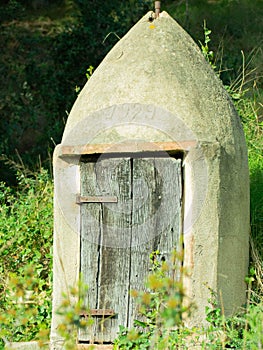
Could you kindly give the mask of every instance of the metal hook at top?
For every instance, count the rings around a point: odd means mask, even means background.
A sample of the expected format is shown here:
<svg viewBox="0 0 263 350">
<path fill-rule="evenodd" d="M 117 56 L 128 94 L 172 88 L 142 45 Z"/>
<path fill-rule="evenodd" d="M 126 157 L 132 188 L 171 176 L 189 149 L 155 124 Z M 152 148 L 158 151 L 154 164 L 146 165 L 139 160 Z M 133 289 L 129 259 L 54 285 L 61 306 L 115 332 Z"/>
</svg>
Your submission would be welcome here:
<svg viewBox="0 0 263 350">
<path fill-rule="evenodd" d="M 158 18 L 160 13 L 161 5 L 161 1 L 155 1 L 155 18 Z"/>
</svg>

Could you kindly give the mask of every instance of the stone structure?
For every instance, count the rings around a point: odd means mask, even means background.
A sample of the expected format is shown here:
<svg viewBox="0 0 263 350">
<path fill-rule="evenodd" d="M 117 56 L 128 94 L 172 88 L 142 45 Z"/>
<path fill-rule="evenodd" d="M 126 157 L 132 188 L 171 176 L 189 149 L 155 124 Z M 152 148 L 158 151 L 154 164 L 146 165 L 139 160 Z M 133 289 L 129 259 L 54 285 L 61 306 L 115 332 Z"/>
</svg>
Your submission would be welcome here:
<svg viewBox="0 0 263 350">
<path fill-rule="evenodd" d="M 187 295 L 198 306 L 188 321 L 189 326 L 205 323 L 205 307 L 210 294 L 206 284 L 219 294 L 226 314 L 232 313 L 246 301 L 246 286 L 244 280 L 247 273 L 249 249 L 249 181 L 246 144 L 240 121 L 231 101 L 218 78 L 204 58 L 198 47 L 184 30 L 167 13 L 162 12 L 157 19 L 151 20 L 151 12 L 143 17 L 114 47 L 96 70 L 79 95 L 69 115 L 61 144 L 57 146 L 54 155 L 55 201 L 53 312 L 51 335 L 51 344 L 54 349 L 60 345 L 57 329 L 60 319 L 55 312 L 61 302 L 61 293 L 78 282 L 80 269 L 82 210 L 75 196 L 81 192 L 80 165 L 84 155 L 95 156 L 118 154 L 120 158 L 135 154 L 166 152 L 167 157 L 181 160 L 183 171 L 182 222 L 181 229 L 184 241 L 184 265 L 189 267 L 191 274 L 185 285 Z"/>
</svg>

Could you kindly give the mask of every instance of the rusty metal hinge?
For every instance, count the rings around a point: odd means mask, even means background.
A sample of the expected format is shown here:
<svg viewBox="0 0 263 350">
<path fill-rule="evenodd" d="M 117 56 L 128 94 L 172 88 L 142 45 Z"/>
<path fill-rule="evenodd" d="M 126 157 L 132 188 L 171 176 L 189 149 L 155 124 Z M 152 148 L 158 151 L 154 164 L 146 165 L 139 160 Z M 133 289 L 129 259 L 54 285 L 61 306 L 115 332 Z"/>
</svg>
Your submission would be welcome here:
<svg viewBox="0 0 263 350">
<path fill-rule="evenodd" d="M 77 194 L 76 197 L 76 202 L 77 204 L 88 203 L 117 203 L 118 201 L 118 200 L 117 196 L 82 196 L 79 194 Z"/>
<path fill-rule="evenodd" d="M 110 316 L 114 316 L 117 314 L 111 309 L 92 309 L 87 312 L 88 311 L 81 311 L 80 316 L 88 317 L 92 317 L 96 316 L 99 317 Z"/>
</svg>

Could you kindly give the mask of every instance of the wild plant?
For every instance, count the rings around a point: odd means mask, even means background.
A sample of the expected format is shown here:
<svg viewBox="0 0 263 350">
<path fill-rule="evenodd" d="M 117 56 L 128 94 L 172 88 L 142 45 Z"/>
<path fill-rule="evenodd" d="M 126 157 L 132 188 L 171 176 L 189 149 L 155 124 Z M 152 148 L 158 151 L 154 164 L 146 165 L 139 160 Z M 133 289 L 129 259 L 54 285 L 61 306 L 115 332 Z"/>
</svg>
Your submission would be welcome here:
<svg viewBox="0 0 263 350">
<path fill-rule="evenodd" d="M 134 323 L 134 328 L 130 330 L 120 327 L 119 335 L 114 344 L 114 349 L 177 349 L 179 344 L 183 342 L 182 338 L 184 318 L 190 315 L 193 305 L 184 303 L 185 294 L 183 286 L 183 279 L 188 274 L 182 263 L 183 259 L 183 251 L 177 252 L 173 250 L 170 260 L 164 262 L 159 260 L 160 252 L 155 250 L 150 256 L 152 264 L 152 272 L 148 277 L 146 283 L 146 291 L 132 291 L 131 296 L 135 298 L 139 308 L 138 316 Z"/>
<path fill-rule="evenodd" d="M 70 287 L 68 293 L 63 293 L 63 299 L 60 306 L 56 312 L 57 314 L 61 316 L 61 322 L 58 327 L 58 334 L 64 339 L 63 344 L 63 348 L 69 350 L 73 350 L 77 349 L 78 334 L 81 329 L 85 329 L 89 328 L 93 325 L 94 321 L 90 314 L 89 309 L 85 305 L 85 298 L 87 293 L 88 287 L 80 280 L 77 286 Z M 86 315 L 83 317 L 79 316 L 82 314 Z"/>
<path fill-rule="evenodd" d="M 0 257 L 1 261 L 0 268 L 0 329 L 1 347 L 5 343 L 35 339 L 41 330 L 41 339 L 48 338 L 48 330 L 51 319 L 51 287 L 52 271 L 51 267 L 52 261 L 52 215 L 52 182 L 46 170 L 41 170 L 36 174 L 19 167 L 17 176 L 18 184 L 16 189 L 10 187 L 3 183 L 0 184 Z"/>
</svg>

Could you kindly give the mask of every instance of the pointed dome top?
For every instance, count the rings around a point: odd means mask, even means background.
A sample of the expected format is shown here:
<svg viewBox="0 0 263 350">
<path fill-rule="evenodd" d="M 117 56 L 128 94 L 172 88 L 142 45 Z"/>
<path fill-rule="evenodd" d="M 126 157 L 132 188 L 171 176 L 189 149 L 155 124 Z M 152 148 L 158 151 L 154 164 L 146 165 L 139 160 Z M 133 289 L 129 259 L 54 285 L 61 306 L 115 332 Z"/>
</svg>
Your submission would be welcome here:
<svg viewBox="0 0 263 350">
<path fill-rule="evenodd" d="M 165 140 L 165 134 L 172 132 L 173 136 L 167 136 L 167 140 L 173 138 L 189 138 L 189 135 L 177 135 L 182 123 L 193 133 L 198 141 L 211 142 L 218 142 L 226 147 L 244 144 L 244 139 L 240 121 L 226 92 L 221 82 L 203 56 L 199 48 L 181 26 L 164 11 L 157 19 L 151 20 L 152 11 L 143 17 L 111 50 L 96 70 L 79 95 L 70 113 L 61 144 L 72 145 L 87 143 L 100 143 L 119 142 L 123 137 L 132 139 L 142 133 L 141 137 L 150 141 Z M 154 129 L 162 129 L 163 133 L 148 132 L 152 135 L 152 140 L 145 129 L 140 131 L 130 128 L 131 136 L 126 129 L 125 136 L 120 134 L 120 130 L 112 129 L 116 125 L 135 123 L 152 125 Z M 104 131 L 110 128 L 110 132 Z"/>
</svg>

